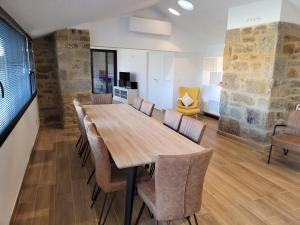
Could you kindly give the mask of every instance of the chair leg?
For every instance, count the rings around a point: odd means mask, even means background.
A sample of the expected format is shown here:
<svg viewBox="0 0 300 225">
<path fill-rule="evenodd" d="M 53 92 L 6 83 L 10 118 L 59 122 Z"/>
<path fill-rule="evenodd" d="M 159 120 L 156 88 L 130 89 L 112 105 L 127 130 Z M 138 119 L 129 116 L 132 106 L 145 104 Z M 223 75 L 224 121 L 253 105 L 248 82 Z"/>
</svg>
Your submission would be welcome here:
<svg viewBox="0 0 300 225">
<path fill-rule="evenodd" d="M 284 155 L 288 155 L 289 151 L 288 149 L 284 149 Z"/>
<path fill-rule="evenodd" d="M 95 173 L 95 169 L 94 168 L 91 174 L 88 179 L 87 184 L 89 184 L 92 178 Z"/>
<path fill-rule="evenodd" d="M 193 225 L 192 224 L 190 220 L 190 216 L 188 216 L 187 218 L 186 216 L 187 222 L 188 220 L 189 225 Z"/>
<path fill-rule="evenodd" d="M 76 146 L 77 150 L 78 155 L 79 153 L 83 143 L 83 139 L 81 139 L 77 147 Z"/>
<path fill-rule="evenodd" d="M 270 147 L 268 160 L 268 164 L 270 164 L 271 155 L 272 153 L 272 146 L 273 148 L 272 144 Z"/>
<path fill-rule="evenodd" d="M 80 158 L 83 154 L 83 162 L 85 159 L 89 149 L 89 145 L 87 144 L 86 144 L 84 149 L 83 150 L 82 155 L 81 153 Z M 82 162 L 82 166 L 83 168 L 83 164 Z"/>
<path fill-rule="evenodd" d="M 197 217 L 195 213 L 194 215 L 194 219 L 196 223 L 196 225 L 198 225 Z"/>
<path fill-rule="evenodd" d="M 101 223 L 104 210 L 106 204 L 107 196 L 109 194 L 105 194 L 105 196 L 103 204 L 100 215 L 98 225 L 100 225 L 100 223 Z"/>
<path fill-rule="evenodd" d="M 90 154 L 90 151 L 89 146 L 86 151 L 87 151 L 87 153 L 85 157 L 82 162 L 82 167 L 85 167 L 85 165 Z"/>
<path fill-rule="evenodd" d="M 100 190 L 99 186 L 94 196 L 92 196 L 92 203 L 90 207 L 90 208 L 94 208 L 93 207 L 97 199 L 99 194 L 101 193 L 101 188 Z"/>
<path fill-rule="evenodd" d="M 78 151 L 78 153 L 80 157 L 80 159 L 85 151 L 87 143 L 83 141 L 81 142 L 83 142 Z"/>
<path fill-rule="evenodd" d="M 153 162 L 150 167 L 150 176 L 152 177 L 155 171 L 155 165 Z"/>
<path fill-rule="evenodd" d="M 107 212 L 104 218 L 104 220 L 102 224 L 103 225 L 105 225 L 106 221 L 112 206 L 113 202 L 115 198 L 116 194 L 114 193 L 112 197 L 111 201 L 107 210 Z"/>
<path fill-rule="evenodd" d="M 97 183 L 95 182 L 92 194 L 91 200 L 95 199 L 94 198 L 95 193 L 97 188 L 98 188 Z"/>
<path fill-rule="evenodd" d="M 138 225 L 138 223 L 143 212 L 144 208 L 145 208 L 146 204 L 143 202 L 142 206 L 138 214 L 137 221 L 136 219 L 135 225 Z"/>
<path fill-rule="evenodd" d="M 148 212 L 151 219 L 154 217 L 152 213 L 148 207 L 147 208 Z"/>
<path fill-rule="evenodd" d="M 76 144 L 76 148 L 77 148 L 82 139 L 82 135 L 81 134 L 79 138 L 78 139 L 78 140 Z"/>
</svg>

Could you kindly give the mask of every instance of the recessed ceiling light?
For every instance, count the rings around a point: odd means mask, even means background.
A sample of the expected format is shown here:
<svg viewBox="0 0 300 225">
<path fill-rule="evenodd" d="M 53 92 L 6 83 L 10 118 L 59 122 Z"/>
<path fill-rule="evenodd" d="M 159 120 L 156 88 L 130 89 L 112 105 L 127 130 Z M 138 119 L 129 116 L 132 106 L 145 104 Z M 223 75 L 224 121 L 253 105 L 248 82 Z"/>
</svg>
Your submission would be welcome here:
<svg viewBox="0 0 300 225">
<path fill-rule="evenodd" d="M 180 16 L 180 13 L 176 10 L 172 8 L 169 8 L 168 11 L 173 14 L 177 16 Z"/>
<path fill-rule="evenodd" d="M 186 10 L 191 11 L 194 9 L 194 5 L 190 2 L 186 0 L 178 0 L 178 5 L 182 8 Z"/>
</svg>

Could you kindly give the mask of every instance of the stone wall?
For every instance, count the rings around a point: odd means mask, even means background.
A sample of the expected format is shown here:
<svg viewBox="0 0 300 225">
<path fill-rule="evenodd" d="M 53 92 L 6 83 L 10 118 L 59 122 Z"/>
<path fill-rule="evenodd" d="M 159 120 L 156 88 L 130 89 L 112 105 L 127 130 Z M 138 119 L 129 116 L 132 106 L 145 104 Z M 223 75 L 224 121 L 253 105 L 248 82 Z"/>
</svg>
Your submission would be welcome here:
<svg viewBox="0 0 300 225">
<path fill-rule="evenodd" d="M 58 30 L 54 33 L 34 40 L 35 60 L 37 72 L 37 79 L 41 124 L 45 126 L 54 125 L 58 125 L 65 128 L 72 128 L 77 127 L 77 121 L 76 116 L 72 102 L 74 98 L 77 98 L 84 103 L 90 101 L 91 85 L 91 77 L 90 44 L 90 40 L 88 31 L 70 29 Z"/>
<path fill-rule="evenodd" d="M 68 128 L 72 128 L 77 126 L 77 122 L 72 102 L 74 98 L 85 99 L 89 99 L 90 94 L 92 89 L 91 84 L 91 70 L 90 47 L 90 37 L 88 31 L 69 29 L 66 29 L 55 32 L 56 55 L 57 59 L 59 85 L 60 89 L 63 106 L 63 127 Z"/>
<path fill-rule="evenodd" d="M 224 55 L 224 74 L 222 83 L 223 87 L 221 97 L 220 117 L 219 130 L 228 133 L 259 143 L 265 144 L 270 142 L 270 137 L 274 124 L 285 121 L 287 116 L 287 112 L 300 100 L 299 83 L 299 34 L 299 26 L 286 23 L 272 23 L 259 26 L 232 30 L 227 31 Z"/>
<path fill-rule="evenodd" d="M 62 122 L 62 115 L 60 98 L 57 72 L 57 68 L 55 48 L 55 42 L 54 35 L 50 35 L 40 38 L 34 39 L 33 43 L 35 60 L 36 69 L 37 87 L 37 92 L 39 103 L 39 108 L 40 120 L 41 126 L 61 126 Z"/>
<path fill-rule="evenodd" d="M 271 119 L 274 119 L 273 123 L 280 123 L 285 122 L 289 111 L 295 108 L 297 104 L 300 104 L 300 25 L 287 23 L 278 23 L 278 40 L 276 52 L 275 67 L 273 78 L 273 85 L 271 93 L 270 109 L 271 113 Z"/>
</svg>

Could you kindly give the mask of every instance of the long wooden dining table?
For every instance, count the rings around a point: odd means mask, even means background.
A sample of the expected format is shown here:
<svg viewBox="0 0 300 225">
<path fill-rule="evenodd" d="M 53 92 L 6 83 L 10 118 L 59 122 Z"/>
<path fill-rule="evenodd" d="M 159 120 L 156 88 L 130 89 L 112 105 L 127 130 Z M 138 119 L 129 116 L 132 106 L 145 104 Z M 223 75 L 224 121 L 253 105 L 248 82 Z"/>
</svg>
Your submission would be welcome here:
<svg viewBox="0 0 300 225">
<path fill-rule="evenodd" d="M 187 154 L 202 151 L 204 148 L 198 145 L 169 128 L 165 126 L 160 122 L 153 118 L 149 117 L 141 112 L 126 104 L 109 104 L 105 105 L 84 105 L 83 107 L 87 114 L 95 124 L 98 132 L 101 136 L 108 149 L 110 154 L 116 165 L 120 169 L 128 168 L 124 224 L 127 225 L 131 225 L 131 221 L 133 205 L 133 201 L 136 182 L 137 167 L 143 165 L 153 163 L 157 155 L 172 155 Z"/>
</svg>

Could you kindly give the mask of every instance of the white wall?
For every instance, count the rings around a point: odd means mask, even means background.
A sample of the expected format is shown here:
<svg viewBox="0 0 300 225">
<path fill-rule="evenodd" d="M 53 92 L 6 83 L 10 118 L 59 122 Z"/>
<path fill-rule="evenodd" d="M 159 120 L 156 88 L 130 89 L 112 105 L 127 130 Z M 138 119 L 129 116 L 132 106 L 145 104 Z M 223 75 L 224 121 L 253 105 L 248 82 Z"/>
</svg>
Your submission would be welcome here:
<svg viewBox="0 0 300 225">
<path fill-rule="evenodd" d="M 230 8 L 228 14 L 228 21 L 227 28 L 228 30 L 238 28 L 253 26 L 278 21 L 280 21 L 281 12 L 282 0 L 263 0 L 265 1 L 260 1 L 245 5 L 244 5 L 238 7 Z"/>
<path fill-rule="evenodd" d="M 202 53 L 184 53 L 160 51 L 155 51 L 128 49 L 112 48 L 118 51 L 118 72 L 131 72 L 134 80 L 138 82 L 139 88 L 139 96 L 148 100 L 148 87 L 149 79 L 148 81 L 149 65 L 149 54 L 154 53 L 163 54 L 164 65 L 163 72 L 163 77 L 160 82 L 159 88 L 162 93 L 160 93 L 161 97 L 160 105 L 164 106 L 161 108 L 174 108 L 176 105 L 176 100 L 178 96 L 178 86 L 196 86 L 202 88 L 203 84 L 202 75 L 203 77 L 203 57 L 218 57 L 223 55 L 223 51 L 224 45 L 213 45 L 202 49 Z"/>
<path fill-rule="evenodd" d="M 162 68 L 163 72 L 163 76 L 160 80 L 159 88 L 158 92 L 161 97 L 159 105 L 164 106 L 158 108 L 171 108 L 176 106 L 176 100 L 178 96 L 178 86 L 197 86 L 201 87 L 202 65 L 203 56 L 199 53 L 181 53 L 158 51 L 153 51 L 130 49 L 116 49 L 118 53 L 118 72 L 124 71 L 125 72 L 131 72 L 138 83 L 139 87 L 139 96 L 148 100 L 148 87 L 149 79 L 148 81 L 149 63 L 149 54 L 157 54 L 162 55 L 164 67 Z M 219 52 L 212 48 L 212 54 L 209 54 L 211 56 L 218 55 L 218 56 L 222 55 L 222 51 Z M 203 48 L 203 54 L 206 55 L 209 50 Z"/>
<path fill-rule="evenodd" d="M 299 9 L 300 5 L 300 0 L 263 0 L 265 1 L 260 1 L 238 7 L 230 8 L 228 14 L 228 19 L 227 28 L 228 30 L 233 29 L 245 27 L 256 26 L 262 24 L 281 21 L 299 24 L 300 22 L 300 13 Z"/>
<path fill-rule="evenodd" d="M 165 52 L 164 55 L 164 68 L 163 73 L 164 73 L 162 81 L 160 88 L 161 88 L 162 92 L 161 100 L 164 105 L 164 109 L 168 109 L 173 108 L 175 107 L 174 102 L 174 93 L 175 75 L 176 53 L 169 52 Z"/>
<path fill-rule="evenodd" d="M 122 48 L 146 50 L 168 51 L 181 52 L 193 52 L 200 48 L 201 44 L 198 39 L 197 39 L 175 26 L 172 27 L 172 34 L 169 36 L 133 32 L 129 30 L 129 16 L 123 16 L 110 19 L 96 21 L 71 27 L 77 29 L 85 29 L 90 31 L 91 47 L 101 47 Z M 161 15 L 156 11 L 152 9 L 148 9 L 139 11 L 133 14 L 133 16 L 156 19 L 164 20 L 168 21 L 168 19 Z"/>
<path fill-rule="evenodd" d="M 178 94 L 178 90 L 180 86 L 196 87 L 200 87 L 199 79 L 198 79 L 201 74 L 201 62 L 202 60 L 200 55 L 199 54 L 191 53 L 177 53 L 175 58 L 174 67 L 174 84 L 173 99 L 174 107 L 176 106 L 177 102 Z"/>
<path fill-rule="evenodd" d="M 0 189 L 0 225 L 8 225 L 16 202 L 21 185 L 24 175 L 35 140 L 38 132 L 39 126 L 39 119 L 37 98 L 35 98 L 15 127 L 0 149 L 0 182 L 1 180 Z"/>
<path fill-rule="evenodd" d="M 162 110 L 162 109 L 166 109 L 173 108 L 173 98 L 174 80 L 174 76 L 175 54 L 170 52 L 153 51 L 149 51 L 148 54 L 148 100 L 155 103 L 155 108 Z"/>
<path fill-rule="evenodd" d="M 149 72 L 154 65 L 149 62 L 149 56 L 152 54 L 158 54 L 162 56 L 161 64 L 163 64 L 162 69 L 162 76 L 159 82 L 159 86 L 157 91 L 160 96 L 159 103 L 157 103 L 158 108 L 170 108 L 174 105 L 172 104 L 173 94 L 173 76 L 174 72 L 173 70 L 174 56 L 174 52 L 152 51 L 145 50 L 127 49 L 116 49 L 118 58 L 118 72 L 131 72 L 131 79 L 138 82 L 139 96 L 145 99 L 149 100 L 148 92 L 149 86 Z M 162 105 L 164 107 L 158 107 Z"/>
<path fill-rule="evenodd" d="M 300 1 L 298 0 L 283 0 L 282 4 L 282 8 L 281 12 L 280 21 L 288 22 L 293 23 L 300 24 Z"/>
<path fill-rule="evenodd" d="M 147 51 L 143 50 L 127 49 L 117 49 L 118 70 L 118 74 L 120 72 L 130 72 L 132 81 L 134 81 L 138 82 L 138 84 L 139 96 L 143 98 L 147 98 Z"/>
<path fill-rule="evenodd" d="M 129 31 L 129 21 L 128 17 L 117 17 L 119 18 L 97 21 L 72 27 L 79 29 L 86 29 L 90 31 L 91 45 L 92 48 L 115 49 L 118 51 L 118 72 L 123 71 L 127 71 L 133 73 L 139 86 L 139 95 L 148 100 L 148 67 L 149 55 L 153 51 L 157 51 L 165 55 L 164 77 L 160 83 L 159 89 L 163 89 L 161 104 L 165 106 L 163 108 L 175 107 L 178 94 L 178 87 L 182 85 L 189 86 L 197 86 L 201 87 L 202 83 L 202 65 L 203 57 L 208 56 L 223 56 L 224 42 L 217 45 L 206 45 L 189 34 L 185 32 L 176 26 L 173 26 L 171 36 L 167 36 L 139 33 Z M 137 12 L 132 16 L 159 19 L 167 19 L 154 10 L 149 9 Z"/>
</svg>

